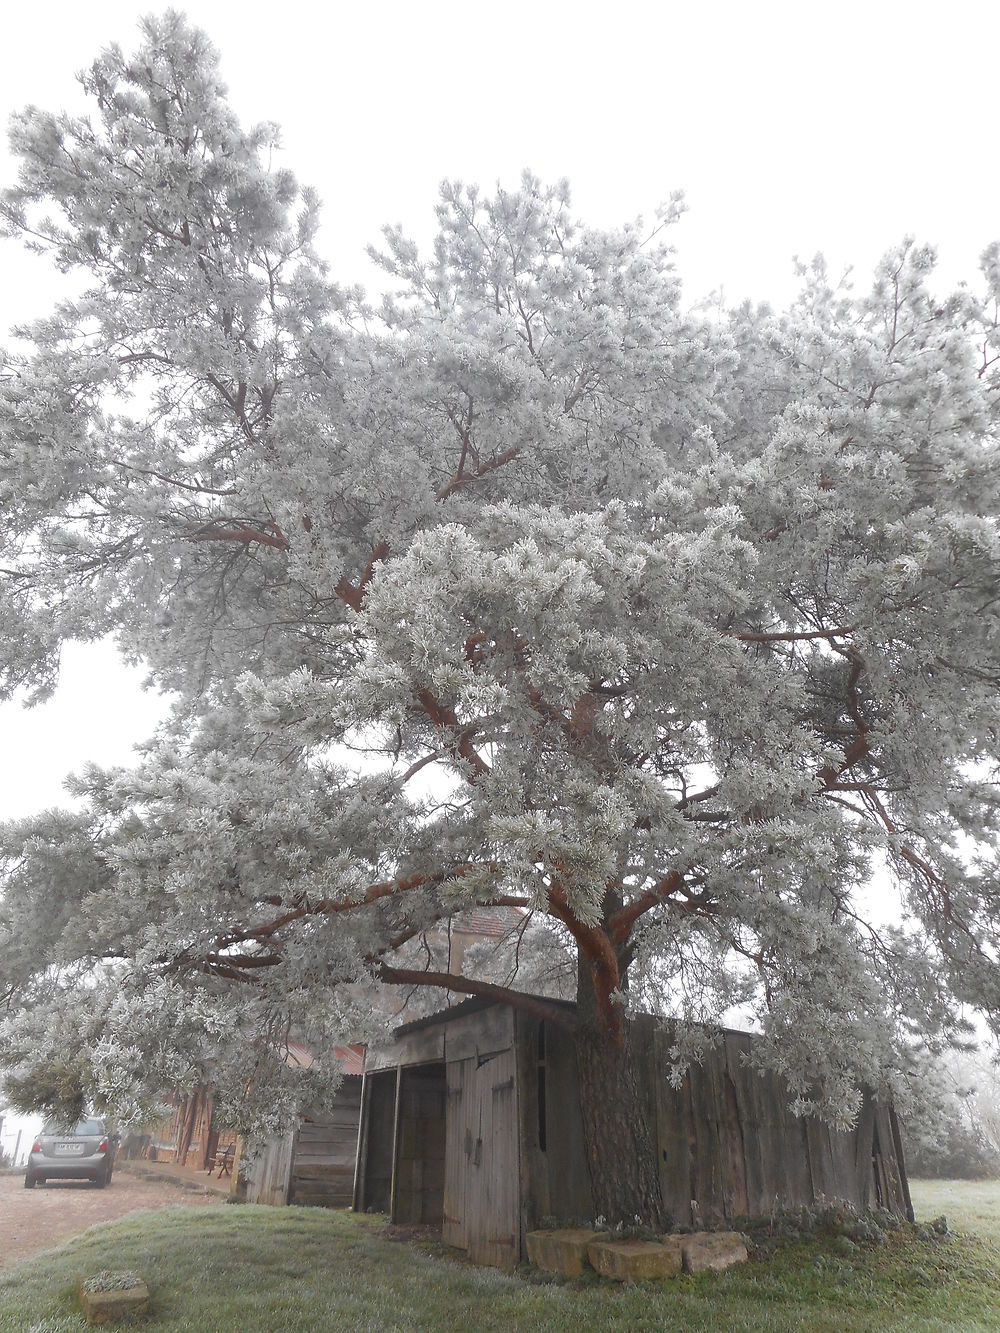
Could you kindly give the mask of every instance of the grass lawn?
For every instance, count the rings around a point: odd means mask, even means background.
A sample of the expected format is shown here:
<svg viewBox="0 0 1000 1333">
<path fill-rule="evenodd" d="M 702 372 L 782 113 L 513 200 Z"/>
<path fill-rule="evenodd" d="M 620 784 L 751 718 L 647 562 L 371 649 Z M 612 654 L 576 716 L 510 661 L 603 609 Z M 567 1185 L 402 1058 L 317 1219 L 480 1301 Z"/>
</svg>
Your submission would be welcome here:
<svg viewBox="0 0 1000 1333">
<path fill-rule="evenodd" d="M 982 1225 L 982 1238 L 959 1236 L 922 1241 L 893 1236 L 888 1247 L 839 1255 L 831 1242 L 806 1242 L 729 1273 L 620 1287 L 589 1282 L 541 1281 L 529 1274 L 507 1275 L 458 1262 L 439 1247 L 389 1241 L 381 1235 L 385 1219 L 298 1208 L 226 1207 L 141 1214 L 93 1229 L 54 1251 L 0 1274 L 0 1330 L 4 1333 L 67 1333 L 84 1327 L 72 1294 L 76 1281 L 103 1268 L 139 1270 L 152 1293 L 152 1315 L 141 1327 L 161 1333 L 319 1333 L 323 1330 L 448 1333 L 541 1333 L 664 1330 L 807 1330 L 811 1333 L 879 1330 L 995 1332 L 1000 1322 L 1000 1187 L 929 1181 L 913 1188 L 918 1216 L 925 1219 L 946 1212 L 953 1226 Z"/>
<path fill-rule="evenodd" d="M 918 1221 L 927 1221 L 942 1214 L 947 1217 L 950 1228 L 957 1231 L 976 1234 L 983 1240 L 991 1240 L 1000 1248 L 1000 1181 L 910 1180 L 910 1188 L 914 1211 Z"/>
</svg>

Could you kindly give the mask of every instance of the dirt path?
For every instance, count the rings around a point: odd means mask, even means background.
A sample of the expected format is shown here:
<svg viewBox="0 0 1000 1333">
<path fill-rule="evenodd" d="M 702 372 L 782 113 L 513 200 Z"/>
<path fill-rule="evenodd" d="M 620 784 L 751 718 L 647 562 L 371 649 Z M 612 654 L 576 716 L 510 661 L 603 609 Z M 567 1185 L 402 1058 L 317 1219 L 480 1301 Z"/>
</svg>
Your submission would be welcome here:
<svg viewBox="0 0 1000 1333">
<path fill-rule="evenodd" d="M 85 1182 L 50 1182 L 29 1191 L 23 1188 L 23 1174 L 0 1174 L 0 1269 L 7 1268 L 38 1252 L 52 1248 L 64 1240 L 98 1223 L 112 1220 L 134 1211 L 170 1207 L 195 1207 L 221 1202 L 218 1194 L 198 1192 L 168 1181 L 145 1179 L 118 1167 L 108 1188 L 100 1189 Z"/>
</svg>

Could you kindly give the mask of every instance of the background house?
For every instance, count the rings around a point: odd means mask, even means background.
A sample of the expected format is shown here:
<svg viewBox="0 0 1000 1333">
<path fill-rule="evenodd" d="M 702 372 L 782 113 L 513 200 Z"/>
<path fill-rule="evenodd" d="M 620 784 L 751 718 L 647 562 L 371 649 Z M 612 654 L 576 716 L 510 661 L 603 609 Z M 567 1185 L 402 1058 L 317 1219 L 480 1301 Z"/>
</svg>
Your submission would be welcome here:
<svg viewBox="0 0 1000 1333">
<path fill-rule="evenodd" d="M 212 1087 L 206 1084 L 198 1086 L 188 1094 L 171 1096 L 167 1099 L 173 1108 L 170 1116 L 144 1130 L 131 1132 L 126 1135 L 117 1151 L 120 1158 L 165 1162 L 207 1170 L 210 1163 L 229 1146 L 235 1153 L 238 1136 L 234 1130 L 221 1126 L 217 1121 Z"/>
</svg>

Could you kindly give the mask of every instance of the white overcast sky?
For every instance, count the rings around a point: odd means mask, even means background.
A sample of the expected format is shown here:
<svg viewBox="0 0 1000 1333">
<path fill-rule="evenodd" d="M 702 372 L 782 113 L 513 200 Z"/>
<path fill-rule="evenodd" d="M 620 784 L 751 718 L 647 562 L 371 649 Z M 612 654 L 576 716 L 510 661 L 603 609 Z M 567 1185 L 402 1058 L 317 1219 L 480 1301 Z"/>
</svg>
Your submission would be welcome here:
<svg viewBox="0 0 1000 1333">
<path fill-rule="evenodd" d="M 786 301 L 795 289 L 792 258 L 824 251 L 835 271 L 853 264 L 860 280 L 881 252 L 907 232 L 939 246 L 943 279 L 975 281 L 979 253 L 1000 232 L 996 60 L 1000 42 L 1000 6 L 978 3 L 748 3 L 523 3 L 387 3 L 307 5 L 199 0 L 185 9 L 218 45 L 232 101 L 244 123 L 271 118 L 282 126 L 285 161 L 323 197 L 326 218 L 319 247 L 343 281 L 367 280 L 364 247 L 385 223 L 399 222 L 420 240 L 430 235 L 437 184 L 442 177 L 514 184 L 523 166 L 548 180 L 568 176 L 579 216 L 599 225 L 647 215 L 676 188 L 685 189 L 691 209 L 674 234 L 691 301 L 721 287 L 727 299 Z M 0 708 L 0 819 L 60 802 L 62 777 L 89 757 L 104 763 L 127 761 L 130 745 L 148 734 L 163 704 L 140 691 L 141 673 L 117 668 L 113 650 L 69 648 L 64 655 L 63 683 L 52 705 L 26 713 L 14 704 Z M 134 46 L 137 17 L 156 5 L 51 0 L 6 8 L 0 57 L 0 103 L 5 113 L 30 102 L 54 109 L 82 107 L 74 76 L 108 41 Z M 0 241 L 0 330 L 45 308 L 58 288 L 41 262 Z M 11 159 L 0 155 L 0 180 L 12 179 Z"/>
</svg>

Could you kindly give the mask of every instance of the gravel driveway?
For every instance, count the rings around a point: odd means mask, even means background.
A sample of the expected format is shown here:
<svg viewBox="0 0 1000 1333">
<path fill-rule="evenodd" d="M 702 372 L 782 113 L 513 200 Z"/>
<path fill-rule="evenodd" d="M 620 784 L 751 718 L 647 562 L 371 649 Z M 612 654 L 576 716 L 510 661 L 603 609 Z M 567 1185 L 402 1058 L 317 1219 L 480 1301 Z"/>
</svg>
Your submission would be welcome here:
<svg viewBox="0 0 1000 1333">
<path fill-rule="evenodd" d="M 219 1195 L 192 1190 L 168 1181 L 141 1178 L 117 1167 L 111 1184 L 102 1190 L 86 1182 L 50 1182 L 28 1191 L 23 1188 L 23 1172 L 0 1175 L 0 1269 L 9 1267 L 41 1251 L 49 1249 L 89 1227 L 136 1211 L 169 1207 L 197 1207 L 221 1202 Z"/>
</svg>

